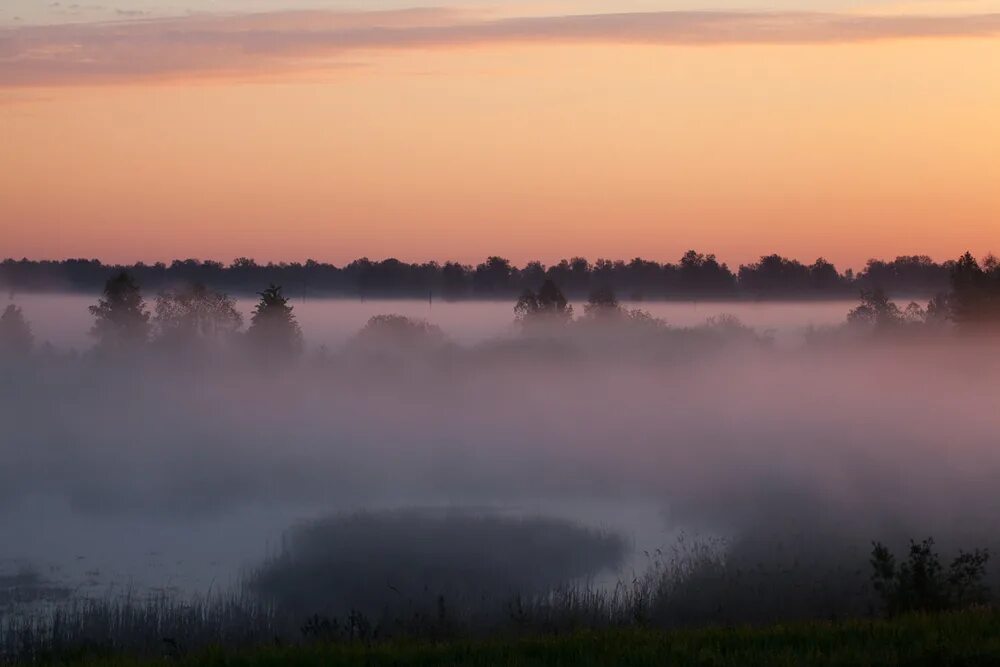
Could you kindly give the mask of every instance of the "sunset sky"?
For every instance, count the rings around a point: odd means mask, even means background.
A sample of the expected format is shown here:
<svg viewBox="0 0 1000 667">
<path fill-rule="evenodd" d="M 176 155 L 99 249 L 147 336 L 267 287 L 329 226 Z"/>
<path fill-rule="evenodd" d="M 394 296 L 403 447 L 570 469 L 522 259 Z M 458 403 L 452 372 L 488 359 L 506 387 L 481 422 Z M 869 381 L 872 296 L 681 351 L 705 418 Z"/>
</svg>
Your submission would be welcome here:
<svg viewBox="0 0 1000 667">
<path fill-rule="evenodd" d="M 1000 252 L 1000 0 L 819 1 L 803 14 L 801 1 L 610 0 L 457 0 L 431 8 L 403 0 L 106 0 L 4 0 L 0 7 L 0 256 L 40 258 L 88 257 L 127 262 L 178 258 L 348 261 L 357 257 L 478 261 L 488 254 L 549 262 L 572 256 L 674 260 L 689 248 L 715 253 L 733 266 L 774 251 L 810 262 L 821 254 L 842 267 L 860 267 L 868 257 L 921 253 L 945 260 L 965 250 Z"/>
</svg>

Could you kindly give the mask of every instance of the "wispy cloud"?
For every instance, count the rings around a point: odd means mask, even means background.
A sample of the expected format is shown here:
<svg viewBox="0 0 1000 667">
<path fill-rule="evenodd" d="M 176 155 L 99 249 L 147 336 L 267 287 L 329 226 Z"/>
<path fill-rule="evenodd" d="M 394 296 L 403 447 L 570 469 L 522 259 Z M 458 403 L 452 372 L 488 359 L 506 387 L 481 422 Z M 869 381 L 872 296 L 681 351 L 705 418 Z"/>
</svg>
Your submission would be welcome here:
<svg viewBox="0 0 1000 667">
<path fill-rule="evenodd" d="M 0 30 L 0 86 L 51 85 L 116 81 L 167 76 L 269 72 L 321 66 L 321 60 L 365 50 L 412 49 L 511 43 L 591 42 L 678 45 L 836 43 L 916 38 L 989 37 L 1000 35 L 1000 14 L 936 16 L 885 16 L 784 12 L 664 12 L 512 18 L 492 20 L 461 11 L 442 8 L 371 12 L 283 12 L 235 15 L 195 15 L 181 18 L 126 21 L 110 23 L 20 27 Z"/>
</svg>

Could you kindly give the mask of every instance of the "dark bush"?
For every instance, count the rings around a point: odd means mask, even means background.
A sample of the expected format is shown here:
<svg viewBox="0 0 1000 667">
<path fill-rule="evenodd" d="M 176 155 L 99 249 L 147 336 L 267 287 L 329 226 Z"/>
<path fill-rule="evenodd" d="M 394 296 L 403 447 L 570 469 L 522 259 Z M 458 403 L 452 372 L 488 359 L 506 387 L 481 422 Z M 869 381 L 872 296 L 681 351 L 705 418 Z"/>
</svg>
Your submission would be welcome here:
<svg viewBox="0 0 1000 667">
<path fill-rule="evenodd" d="M 899 562 L 886 546 L 878 542 L 874 543 L 870 561 L 873 569 L 872 580 L 875 590 L 881 597 L 885 612 L 890 616 L 913 611 L 938 611 L 964 607 L 985 602 L 988 598 L 988 590 L 983 583 L 986 565 L 989 559 L 989 551 L 976 549 L 972 552 L 960 551 L 946 571 L 934 549 L 934 539 L 928 538 L 921 542 L 911 541 L 907 560 Z"/>
<path fill-rule="evenodd" d="M 442 601 L 451 608 L 500 606 L 515 594 L 535 595 L 617 565 L 625 553 L 625 543 L 617 536 L 580 527 L 566 521 L 544 518 L 518 518 L 451 511 L 403 511 L 344 515 L 303 525 L 289 532 L 283 552 L 249 575 L 250 589 L 282 608 L 302 614 L 359 612 L 369 615 L 394 616 L 415 611 L 436 613 Z"/>
</svg>

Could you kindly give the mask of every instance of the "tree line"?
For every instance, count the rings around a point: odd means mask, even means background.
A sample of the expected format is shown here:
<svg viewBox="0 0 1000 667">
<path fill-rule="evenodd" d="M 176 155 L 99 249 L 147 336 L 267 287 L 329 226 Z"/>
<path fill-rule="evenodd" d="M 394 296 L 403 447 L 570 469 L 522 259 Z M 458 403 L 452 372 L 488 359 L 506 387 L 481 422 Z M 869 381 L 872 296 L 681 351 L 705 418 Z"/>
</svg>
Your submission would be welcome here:
<svg viewBox="0 0 1000 667">
<path fill-rule="evenodd" d="M 243 331 L 244 319 L 232 297 L 198 283 L 160 292 L 150 308 L 136 279 L 128 271 L 122 271 L 106 281 L 100 299 L 88 309 L 94 320 L 89 332 L 95 341 L 94 353 L 103 356 L 117 356 L 133 354 L 153 345 L 165 350 L 182 350 L 189 353 L 210 353 L 220 345 L 241 344 L 265 361 L 287 360 L 298 355 L 303 349 L 302 332 L 287 298 L 283 296 L 281 287 L 272 285 L 260 292 L 247 329 Z M 0 316 L 0 354 L 28 355 L 36 344 L 31 328 L 19 306 L 10 303 Z"/>
<path fill-rule="evenodd" d="M 536 261 L 518 267 L 503 257 L 493 256 L 474 266 L 452 262 L 405 263 L 395 259 L 376 261 L 363 258 L 340 267 L 315 261 L 261 264 L 243 256 L 226 265 L 220 262 L 189 259 L 157 264 L 109 265 L 94 259 L 70 259 L 61 261 L 7 260 L 0 262 L 0 288 L 12 293 L 23 291 L 68 291 L 93 292 L 101 288 L 108 279 L 124 271 L 148 289 L 158 291 L 186 284 L 199 284 L 228 293 L 251 294 L 263 284 L 281 284 L 289 296 L 333 296 L 382 298 L 503 299 L 515 297 L 527 289 L 537 289 L 546 279 L 555 283 L 569 298 L 584 299 L 595 289 L 609 289 L 624 300 L 722 298 L 837 298 L 856 294 L 859 289 L 881 289 L 893 295 L 930 295 L 947 289 L 955 261 L 938 263 L 923 255 L 901 256 L 889 261 L 872 259 L 857 275 L 850 269 L 840 272 L 833 264 L 821 258 L 808 265 L 773 253 L 734 270 L 713 255 L 691 250 L 675 262 L 659 262 L 636 258 L 630 261 L 598 259 L 595 263 L 579 256 L 548 266 Z M 996 264 L 989 257 L 985 264 Z"/>
<path fill-rule="evenodd" d="M 95 320 L 91 329 L 98 353 L 132 352 L 152 342 L 163 347 L 206 351 L 219 344 L 240 341 L 264 359 L 289 359 L 303 350 L 302 332 L 282 287 L 272 284 L 260 292 L 246 332 L 242 331 L 244 319 L 231 296 L 198 283 L 159 292 L 151 311 L 134 276 L 123 270 L 105 282 L 100 299 L 88 309 Z M 859 305 L 848 313 L 847 323 L 884 331 L 919 325 L 937 325 L 950 323 L 964 330 L 1000 329 L 1000 263 L 990 255 L 981 262 L 968 253 L 949 264 L 949 290 L 935 295 L 925 307 L 914 302 L 902 309 L 880 288 L 861 288 Z M 574 310 L 562 288 L 549 278 L 542 278 L 538 289 L 524 288 L 512 308 L 517 322 L 523 326 L 567 324 L 574 321 Z M 583 308 L 582 321 L 610 323 L 648 323 L 654 319 L 644 311 L 622 307 L 614 290 L 607 286 L 593 287 Z M 0 353 L 22 355 L 30 353 L 35 343 L 31 328 L 19 307 L 11 303 L 0 315 Z M 430 326 L 397 316 L 377 316 L 362 330 L 374 336 L 409 335 L 416 331 L 426 334 Z"/>
</svg>

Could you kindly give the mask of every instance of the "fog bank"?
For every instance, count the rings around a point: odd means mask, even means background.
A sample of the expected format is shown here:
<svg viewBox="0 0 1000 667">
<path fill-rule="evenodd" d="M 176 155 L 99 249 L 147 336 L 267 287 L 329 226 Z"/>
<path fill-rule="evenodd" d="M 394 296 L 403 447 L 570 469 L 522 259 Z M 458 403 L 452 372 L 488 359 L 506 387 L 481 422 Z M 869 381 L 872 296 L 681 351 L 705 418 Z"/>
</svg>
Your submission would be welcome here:
<svg viewBox="0 0 1000 667">
<path fill-rule="evenodd" d="M 9 563 L 39 557 L 39 551 L 71 553 L 118 537 L 137 561 L 150 541 L 189 545 L 184 557 L 226 563 L 196 585 L 232 577 L 237 566 L 257 562 L 293 521 L 357 509 L 423 507 L 488 507 L 572 518 L 586 525 L 620 531 L 640 550 L 668 544 L 680 529 L 735 539 L 773 535 L 819 541 L 831 537 L 862 548 L 871 540 L 934 536 L 968 545 L 989 545 L 996 533 L 1000 452 L 993 443 L 999 422 L 994 385 L 1000 361 L 994 342 L 945 336 L 915 340 L 861 339 L 839 344 L 784 347 L 741 333 L 694 330 L 652 338 L 614 329 L 586 337 L 508 336 L 469 346 L 445 339 L 432 346 L 400 344 L 338 348 L 277 368 L 261 368 L 242 356 L 195 362 L 153 355 L 117 361 L 56 354 L 6 366 L 0 389 L 0 509 L 11 532 L 2 557 Z M 237 535 L 227 549 L 218 545 L 223 525 Z"/>
</svg>

